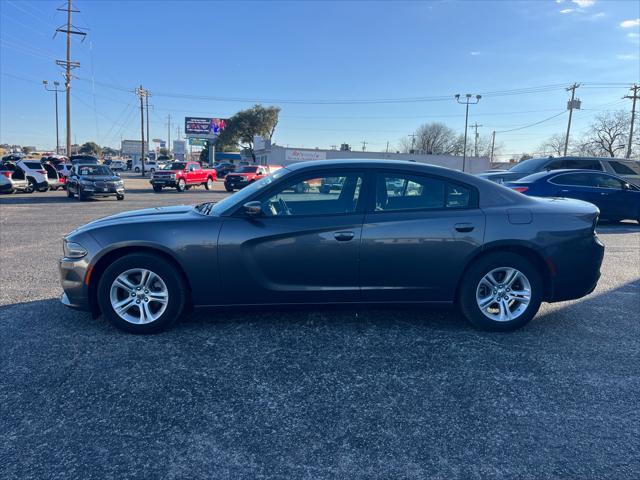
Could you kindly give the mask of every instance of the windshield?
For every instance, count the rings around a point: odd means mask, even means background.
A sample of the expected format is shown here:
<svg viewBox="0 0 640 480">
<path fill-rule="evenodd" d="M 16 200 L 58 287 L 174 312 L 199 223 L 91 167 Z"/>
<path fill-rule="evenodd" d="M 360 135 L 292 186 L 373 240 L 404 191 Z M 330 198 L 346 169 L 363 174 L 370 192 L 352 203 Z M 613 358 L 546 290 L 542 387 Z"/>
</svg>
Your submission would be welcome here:
<svg viewBox="0 0 640 480">
<path fill-rule="evenodd" d="M 534 173 L 538 171 L 543 168 L 544 164 L 550 159 L 546 158 L 535 158 L 522 161 L 510 169 L 509 170 L 510 172 L 521 173 Z"/>
<path fill-rule="evenodd" d="M 186 162 L 174 162 L 166 165 L 161 169 L 163 170 L 184 170 L 186 167 Z"/>
<path fill-rule="evenodd" d="M 257 172 L 258 168 L 257 166 L 246 166 L 241 168 L 235 173 L 253 173 Z"/>
<path fill-rule="evenodd" d="M 262 190 L 274 181 L 278 179 L 288 172 L 285 168 L 283 168 L 274 173 L 259 180 L 253 183 L 234 194 L 227 197 L 221 201 L 216 203 L 210 202 L 204 203 L 196 206 L 196 211 L 206 215 L 219 215 L 235 205 L 243 204 L 247 198 L 251 196 L 256 192 Z"/>
<path fill-rule="evenodd" d="M 109 176 L 113 175 L 111 171 L 107 166 L 101 165 L 83 165 L 78 168 L 78 174 L 82 176 Z"/>
</svg>

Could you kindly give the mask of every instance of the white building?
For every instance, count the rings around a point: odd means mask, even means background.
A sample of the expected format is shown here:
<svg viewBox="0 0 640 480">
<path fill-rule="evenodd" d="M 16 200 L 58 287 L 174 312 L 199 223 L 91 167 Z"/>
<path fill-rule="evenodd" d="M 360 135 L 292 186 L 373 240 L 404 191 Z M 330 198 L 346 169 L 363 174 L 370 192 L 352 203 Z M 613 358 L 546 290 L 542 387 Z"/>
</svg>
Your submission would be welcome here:
<svg viewBox="0 0 640 480">
<path fill-rule="evenodd" d="M 268 165 L 268 164 L 285 166 L 292 163 L 304 161 L 336 159 L 380 159 L 403 160 L 440 166 L 457 170 L 463 170 L 463 156 L 414 154 L 385 152 L 339 150 L 329 150 L 283 147 L 266 142 L 262 145 L 256 145 L 263 148 L 253 150 L 257 164 Z M 467 156 L 464 171 L 471 173 L 479 173 L 490 169 L 489 157 L 475 157 Z"/>
</svg>

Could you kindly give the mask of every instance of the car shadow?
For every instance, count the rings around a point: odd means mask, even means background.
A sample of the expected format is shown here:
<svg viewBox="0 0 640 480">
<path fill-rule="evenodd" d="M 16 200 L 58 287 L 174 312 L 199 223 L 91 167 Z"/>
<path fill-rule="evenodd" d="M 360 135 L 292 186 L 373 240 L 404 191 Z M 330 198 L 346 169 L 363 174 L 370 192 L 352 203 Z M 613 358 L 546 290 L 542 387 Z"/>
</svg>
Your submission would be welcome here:
<svg viewBox="0 0 640 480">
<path fill-rule="evenodd" d="M 257 334 L 268 330 L 271 334 L 278 329 L 307 331 L 311 329 L 333 330 L 342 334 L 349 332 L 356 334 L 364 329 L 374 329 L 399 335 L 403 330 L 424 333 L 447 332 L 498 338 L 505 335 L 545 336 L 556 338 L 560 341 L 570 330 L 631 322 L 637 324 L 630 312 L 637 312 L 640 295 L 640 278 L 610 290 L 595 293 L 581 299 L 557 304 L 544 304 L 535 319 L 523 328 L 511 333 L 484 332 L 474 329 L 455 308 L 439 306 L 399 306 L 395 305 L 375 306 L 351 306 L 265 307 L 203 308 L 184 314 L 175 325 L 161 335 L 206 335 L 218 329 L 222 331 L 252 330 Z M 104 317 L 93 319 L 89 313 L 72 310 L 63 306 L 57 298 L 0 306 L 0 323 L 8 318 L 32 319 L 42 328 L 46 325 L 61 334 L 92 333 L 103 333 L 109 335 L 128 335 L 112 327 Z"/>
<path fill-rule="evenodd" d="M 73 201 L 66 196 L 66 192 L 62 191 L 56 196 L 46 195 L 48 196 L 39 196 L 39 193 L 25 194 L 16 194 L 0 196 L 0 204 L 10 205 L 25 204 L 38 204 L 61 203 L 65 203 Z"/>
</svg>

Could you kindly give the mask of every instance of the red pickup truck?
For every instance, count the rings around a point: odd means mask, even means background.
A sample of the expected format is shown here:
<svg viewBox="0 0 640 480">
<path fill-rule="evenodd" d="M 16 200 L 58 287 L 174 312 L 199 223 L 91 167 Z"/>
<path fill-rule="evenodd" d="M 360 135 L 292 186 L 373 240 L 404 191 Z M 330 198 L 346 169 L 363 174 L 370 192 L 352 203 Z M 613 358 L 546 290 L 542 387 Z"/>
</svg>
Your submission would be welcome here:
<svg viewBox="0 0 640 480">
<path fill-rule="evenodd" d="M 259 180 L 274 172 L 282 167 L 278 165 L 246 165 L 233 172 L 228 173 L 225 177 L 225 182 L 224 184 L 226 191 L 231 192 L 236 189 L 240 189 L 252 183 L 257 180 Z"/>
<path fill-rule="evenodd" d="M 203 169 L 200 163 L 192 161 L 184 162 L 175 161 L 168 164 L 160 170 L 156 170 L 153 174 L 150 182 L 155 192 L 161 192 L 164 187 L 172 187 L 181 192 L 186 190 L 194 186 L 204 185 L 207 190 L 213 189 L 213 183 L 216 179 L 216 171 L 213 169 Z"/>
</svg>

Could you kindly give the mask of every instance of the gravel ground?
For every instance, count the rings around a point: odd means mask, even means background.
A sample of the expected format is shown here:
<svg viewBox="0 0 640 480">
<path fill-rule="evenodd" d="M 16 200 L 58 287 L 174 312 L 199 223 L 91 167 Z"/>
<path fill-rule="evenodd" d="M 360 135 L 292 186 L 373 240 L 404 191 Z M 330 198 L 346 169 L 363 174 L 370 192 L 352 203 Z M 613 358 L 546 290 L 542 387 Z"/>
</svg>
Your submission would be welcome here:
<svg viewBox="0 0 640 480">
<path fill-rule="evenodd" d="M 357 479 L 635 479 L 640 478 L 640 227 L 631 223 L 598 228 L 606 249 L 602 280 L 594 293 L 582 300 L 543 306 L 537 318 L 526 328 L 509 334 L 477 332 L 451 310 L 398 309 L 206 311 L 189 315 L 168 332 L 150 337 L 122 334 L 102 320 L 60 306 L 57 264 L 63 234 L 94 218 L 130 209 L 206 201 L 226 195 L 220 182 L 213 193 L 202 189 L 154 194 L 144 181 L 127 177 L 127 200 L 97 200 L 84 203 L 67 200 L 64 192 L 0 197 L 0 479 L 76 478 Z"/>
</svg>

